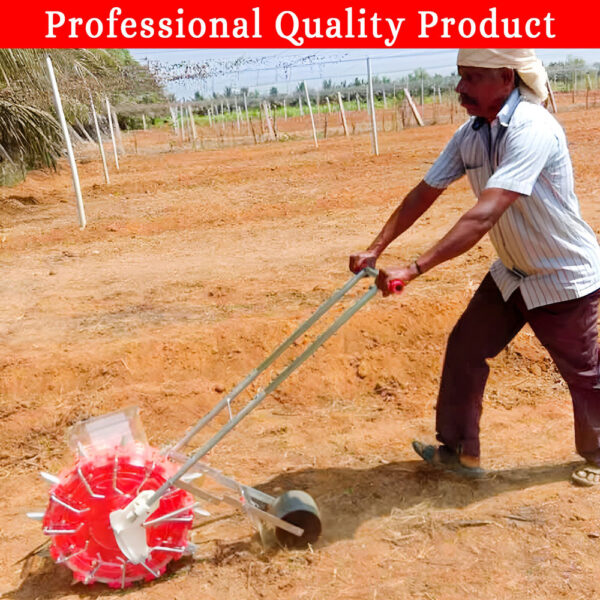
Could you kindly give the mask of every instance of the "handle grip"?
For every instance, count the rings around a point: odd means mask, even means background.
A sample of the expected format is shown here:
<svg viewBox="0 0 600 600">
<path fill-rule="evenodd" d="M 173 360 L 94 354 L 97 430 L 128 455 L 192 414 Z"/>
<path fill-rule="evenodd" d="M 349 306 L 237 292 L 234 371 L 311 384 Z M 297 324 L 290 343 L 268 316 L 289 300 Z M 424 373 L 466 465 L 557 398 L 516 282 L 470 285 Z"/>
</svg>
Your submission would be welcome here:
<svg viewBox="0 0 600 600">
<path fill-rule="evenodd" d="M 398 294 L 402 292 L 405 286 L 405 284 L 403 280 L 399 279 L 393 279 L 388 282 L 388 291 L 392 294 Z"/>
</svg>

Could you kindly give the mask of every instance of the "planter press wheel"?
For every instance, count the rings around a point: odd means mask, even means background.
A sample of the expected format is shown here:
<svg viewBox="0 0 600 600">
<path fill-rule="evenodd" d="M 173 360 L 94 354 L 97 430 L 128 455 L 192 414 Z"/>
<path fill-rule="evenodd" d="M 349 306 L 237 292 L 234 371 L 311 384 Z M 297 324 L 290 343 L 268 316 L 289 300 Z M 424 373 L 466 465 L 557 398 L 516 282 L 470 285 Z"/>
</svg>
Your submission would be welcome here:
<svg viewBox="0 0 600 600">
<path fill-rule="evenodd" d="M 293 548 L 301 548 L 316 542 L 321 534 L 322 528 L 319 510 L 315 501 L 308 493 L 300 490 L 289 490 L 280 495 L 270 507 L 270 512 L 280 519 L 304 529 L 302 536 L 297 536 L 279 527 L 275 529 L 276 538 L 282 546 Z"/>
<path fill-rule="evenodd" d="M 61 472 L 55 485 L 51 488 L 49 504 L 43 519 L 43 531 L 51 538 L 50 551 L 53 560 L 71 569 L 75 579 L 86 584 L 101 582 L 115 588 L 124 588 L 137 581 L 155 579 L 164 573 L 168 563 L 181 557 L 188 548 L 188 533 L 192 525 L 194 501 L 190 494 L 177 488 L 171 488 L 161 499 L 157 509 L 145 521 L 147 542 L 151 552 L 144 562 L 133 565 L 121 551 L 114 536 L 109 519 L 111 511 L 124 508 L 140 491 L 157 489 L 178 469 L 151 447 L 133 443 L 128 445 L 79 457 L 72 467 Z"/>
</svg>

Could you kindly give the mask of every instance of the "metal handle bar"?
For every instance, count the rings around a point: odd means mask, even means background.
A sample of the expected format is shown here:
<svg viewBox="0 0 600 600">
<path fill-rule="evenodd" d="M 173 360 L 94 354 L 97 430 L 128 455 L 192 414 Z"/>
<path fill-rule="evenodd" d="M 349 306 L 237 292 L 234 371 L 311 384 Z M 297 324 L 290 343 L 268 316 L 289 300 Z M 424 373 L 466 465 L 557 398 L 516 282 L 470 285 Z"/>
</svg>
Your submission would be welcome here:
<svg viewBox="0 0 600 600">
<path fill-rule="evenodd" d="M 265 389 L 260 391 L 234 416 L 184 463 L 181 468 L 158 488 L 147 502 L 149 506 L 155 502 L 207 453 L 270 393 L 322 345 L 359 310 L 377 294 L 377 287 L 373 284 L 356 302 L 349 307 L 297 357 L 271 381 Z M 174 451 L 193 437 L 202 427 L 216 416 L 236 396 L 244 389 L 282 353 L 298 337 L 310 327 L 357 283 L 365 277 L 377 277 L 378 270 L 367 267 L 355 275 L 318 308 L 316 312 L 286 340 L 258 367 L 253 371 L 188 432 L 184 438 L 170 451 Z"/>
<path fill-rule="evenodd" d="M 330 296 L 315 312 L 309 319 L 304 322 L 278 347 L 258 366 L 254 369 L 240 382 L 208 413 L 203 417 L 171 448 L 167 449 L 166 454 L 179 451 L 190 442 L 193 437 L 206 425 L 212 420 L 226 407 L 230 407 L 231 402 L 243 391 L 302 335 L 313 325 L 356 284 L 365 277 L 377 277 L 378 270 L 368 267 L 349 279 L 345 285 Z"/>
</svg>

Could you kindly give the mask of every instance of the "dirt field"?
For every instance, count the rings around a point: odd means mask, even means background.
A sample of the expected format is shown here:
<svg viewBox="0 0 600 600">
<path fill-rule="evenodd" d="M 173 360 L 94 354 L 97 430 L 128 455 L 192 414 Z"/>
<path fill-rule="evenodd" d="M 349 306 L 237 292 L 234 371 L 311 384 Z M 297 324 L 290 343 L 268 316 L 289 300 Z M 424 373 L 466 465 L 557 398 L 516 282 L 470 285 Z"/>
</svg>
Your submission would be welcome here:
<svg viewBox="0 0 600 600">
<path fill-rule="evenodd" d="M 598 491 L 572 487 L 568 478 L 575 463 L 570 396 L 545 352 L 527 329 L 493 363 L 482 422 L 483 464 L 494 473 L 482 482 L 466 482 L 429 470 L 410 450 L 411 439 L 433 440 L 434 406 L 446 336 L 495 255 L 487 238 L 464 256 L 416 280 L 401 297 L 374 299 L 210 454 L 209 463 L 241 481 L 276 495 L 286 489 L 305 489 L 318 500 L 325 528 L 320 542 L 304 551 L 263 548 L 247 519 L 235 512 L 193 532 L 197 556 L 174 563 L 165 578 L 118 593 L 101 585 L 71 585 L 71 572 L 42 555 L 14 564 L 45 540 L 40 524 L 26 519 L 24 512 L 47 502 L 47 489 L 36 473 L 42 469 L 54 473 L 73 461 L 64 441 L 67 427 L 81 419 L 138 404 L 150 441 L 158 447 L 176 439 L 349 277 L 346 257 L 369 243 L 399 199 L 422 177 L 456 126 L 447 124 L 380 135 L 380 158 L 371 156 L 369 135 L 329 138 L 316 151 L 309 139 L 207 151 L 151 152 L 158 145 L 168 147 L 168 131 L 137 132 L 139 155 L 127 155 L 107 187 L 96 157 L 79 166 L 89 225 L 83 232 L 77 228 L 69 172 L 30 174 L 24 184 L 0 190 L 0 418 L 0 596 L 13 600 L 95 598 L 166 599 L 423 599 L 594 598 L 600 589 Z M 582 211 L 595 230 L 600 232 L 600 166 L 595 157 L 600 131 L 600 109 L 560 114 L 570 141 Z M 382 265 L 411 259 L 441 236 L 474 199 L 463 181 L 447 192 L 417 226 L 386 253 Z"/>
</svg>

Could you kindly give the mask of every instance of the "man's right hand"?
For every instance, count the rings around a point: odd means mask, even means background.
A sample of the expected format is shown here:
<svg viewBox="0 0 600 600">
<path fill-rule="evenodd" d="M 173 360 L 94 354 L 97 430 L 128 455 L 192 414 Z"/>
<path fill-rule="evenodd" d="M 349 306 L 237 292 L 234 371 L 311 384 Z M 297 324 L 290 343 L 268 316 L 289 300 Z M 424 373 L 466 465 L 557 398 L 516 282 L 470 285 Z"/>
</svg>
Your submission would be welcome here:
<svg viewBox="0 0 600 600">
<path fill-rule="evenodd" d="M 349 268 L 353 273 L 357 273 L 363 269 L 367 267 L 375 268 L 376 263 L 378 256 L 375 252 L 371 251 L 362 251 L 350 255 L 349 262 Z"/>
</svg>

